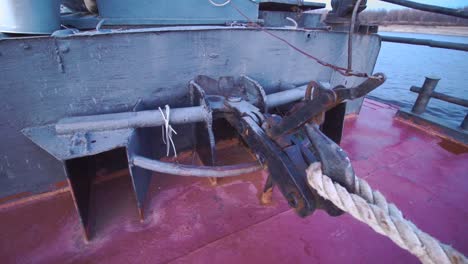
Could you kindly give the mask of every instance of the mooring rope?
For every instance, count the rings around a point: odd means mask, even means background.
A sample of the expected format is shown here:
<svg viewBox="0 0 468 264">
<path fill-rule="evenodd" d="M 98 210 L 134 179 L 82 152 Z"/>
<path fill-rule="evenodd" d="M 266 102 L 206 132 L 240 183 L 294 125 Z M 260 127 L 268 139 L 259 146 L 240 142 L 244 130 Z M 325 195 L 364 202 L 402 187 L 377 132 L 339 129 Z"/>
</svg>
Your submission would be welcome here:
<svg viewBox="0 0 468 264">
<path fill-rule="evenodd" d="M 442 243 L 428 234 L 422 231 L 410 221 L 404 218 L 401 211 L 392 203 L 388 203 L 383 195 L 379 192 L 373 190 L 365 180 L 356 177 L 356 193 L 350 193 L 341 185 L 332 181 L 328 176 L 322 174 L 321 165 L 318 161 L 309 166 L 307 170 L 307 177 L 309 185 L 318 192 L 319 195 L 332 202 L 335 206 L 348 213 L 358 220 L 368 225 L 375 231 L 380 234 L 387 236 L 400 247 L 408 251 L 419 258 L 422 263 L 438 264 L 453 263 L 468 263 L 467 258 L 462 254 L 454 249 L 450 246 Z"/>
</svg>

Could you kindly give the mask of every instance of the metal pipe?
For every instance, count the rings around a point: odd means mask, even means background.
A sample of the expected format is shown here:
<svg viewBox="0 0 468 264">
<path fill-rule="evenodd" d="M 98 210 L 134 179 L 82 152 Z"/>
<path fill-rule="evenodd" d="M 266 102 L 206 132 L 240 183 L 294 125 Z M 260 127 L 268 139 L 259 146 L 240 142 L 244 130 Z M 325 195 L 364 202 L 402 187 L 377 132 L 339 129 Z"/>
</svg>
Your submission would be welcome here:
<svg viewBox="0 0 468 264">
<path fill-rule="evenodd" d="M 405 38 L 403 37 L 385 36 L 381 36 L 382 41 L 400 43 L 410 44 L 415 45 L 419 45 L 432 47 L 449 49 L 456 50 L 464 51 L 468 51 L 468 44 L 440 41 L 436 41 L 428 39 Z"/>
<path fill-rule="evenodd" d="M 128 128 L 149 127 L 160 126 L 164 124 L 164 120 L 159 110 L 149 110 L 145 111 L 117 113 L 66 118 L 62 119 L 55 125 L 56 134 L 70 134 L 78 132 L 95 131 L 112 130 Z M 204 107 L 199 106 L 194 107 L 176 108 L 170 110 L 170 124 L 185 124 L 189 123 L 202 122 L 208 114 Z M 305 86 L 300 87 L 284 91 L 268 95 L 266 99 L 268 108 L 271 108 L 296 101 L 304 98 Z"/>
<path fill-rule="evenodd" d="M 434 77 L 426 77 L 425 81 L 414 105 L 412 109 L 412 112 L 417 114 L 421 114 L 425 111 L 432 94 L 435 89 L 440 78 Z"/>
<path fill-rule="evenodd" d="M 266 100 L 267 106 L 269 109 L 282 105 L 286 104 L 303 99 L 305 96 L 305 92 L 307 85 L 303 86 L 300 86 L 300 87 L 271 94 L 267 95 Z"/>
<path fill-rule="evenodd" d="M 447 102 L 455 104 L 466 107 L 468 107 L 468 100 L 456 97 L 451 96 L 441 93 L 435 92 L 433 91 L 430 95 L 430 97 L 434 98 Z M 410 91 L 417 93 L 421 93 L 422 91 L 423 90 L 419 87 L 413 86 L 410 89 Z"/>
<path fill-rule="evenodd" d="M 452 16 L 463 18 L 468 18 L 468 13 L 463 10 L 464 9 L 455 9 L 443 7 L 432 5 L 420 3 L 415 2 L 406 0 L 380 0 L 382 1 L 394 4 L 424 11 L 435 13 Z"/>
<path fill-rule="evenodd" d="M 160 126 L 164 124 L 164 119 L 159 110 L 146 110 L 148 111 L 130 112 L 97 115 L 65 118 L 61 120 L 55 125 L 56 133 L 59 134 L 67 134 L 79 132 L 92 131 L 112 130 L 128 128 Z M 203 106 L 197 106 L 195 107 L 175 108 L 170 110 L 170 124 L 184 124 L 204 121 L 207 113 Z"/>
<path fill-rule="evenodd" d="M 138 167 L 156 172 L 169 174 L 174 175 L 183 176 L 206 177 L 217 178 L 226 177 L 237 176 L 258 171 L 262 169 L 262 166 L 257 162 L 249 163 L 245 163 L 237 165 L 221 166 L 199 166 L 179 164 L 164 162 L 156 160 L 150 159 L 140 156 L 134 156 L 132 159 L 132 164 Z"/>
</svg>

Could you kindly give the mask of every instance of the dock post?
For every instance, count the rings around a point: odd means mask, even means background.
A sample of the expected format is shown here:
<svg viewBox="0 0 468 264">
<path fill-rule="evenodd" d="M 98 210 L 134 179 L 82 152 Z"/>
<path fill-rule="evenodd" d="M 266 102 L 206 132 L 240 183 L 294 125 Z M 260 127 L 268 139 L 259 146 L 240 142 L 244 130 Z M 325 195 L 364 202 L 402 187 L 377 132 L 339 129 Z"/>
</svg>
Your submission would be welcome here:
<svg viewBox="0 0 468 264">
<path fill-rule="evenodd" d="M 429 101 L 431 97 L 432 92 L 434 91 L 440 79 L 440 78 L 433 76 L 427 76 L 415 103 L 412 109 L 412 112 L 416 114 L 421 114 L 425 111 Z"/>
<path fill-rule="evenodd" d="M 460 127 L 464 130 L 468 130 L 468 114 L 466 115 L 465 115 L 464 119 L 461 124 Z"/>
</svg>

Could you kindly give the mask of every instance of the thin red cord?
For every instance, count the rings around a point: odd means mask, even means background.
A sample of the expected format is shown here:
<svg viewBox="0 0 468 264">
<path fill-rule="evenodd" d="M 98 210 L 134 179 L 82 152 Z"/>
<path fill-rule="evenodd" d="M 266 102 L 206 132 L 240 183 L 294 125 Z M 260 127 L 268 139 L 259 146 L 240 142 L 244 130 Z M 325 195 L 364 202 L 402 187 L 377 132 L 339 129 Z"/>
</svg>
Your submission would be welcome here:
<svg viewBox="0 0 468 264">
<path fill-rule="evenodd" d="M 374 78 L 373 76 L 369 76 L 367 73 L 359 72 L 355 72 L 351 71 L 346 68 L 342 67 L 323 61 L 294 45 L 285 39 L 277 35 L 266 29 L 257 23 L 253 21 L 246 15 L 234 4 L 233 4 L 231 0 L 230 4 L 238 13 L 249 21 L 249 23 L 269 35 L 281 41 L 296 51 L 324 66 L 332 69 L 340 74 L 344 76 L 352 76 L 368 78 Z"/>
</svg>

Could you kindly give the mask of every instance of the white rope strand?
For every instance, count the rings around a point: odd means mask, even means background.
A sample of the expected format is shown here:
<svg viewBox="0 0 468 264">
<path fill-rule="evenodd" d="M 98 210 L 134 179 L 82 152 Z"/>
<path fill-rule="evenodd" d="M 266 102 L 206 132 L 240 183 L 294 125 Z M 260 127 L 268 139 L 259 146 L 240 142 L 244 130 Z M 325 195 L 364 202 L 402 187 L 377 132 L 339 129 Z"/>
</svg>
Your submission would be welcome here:
<svg viewBox="0 0 468 264">
<path fill-rule="evenodd" d="M 293 23 L 294 27 L 293 25 L 292 28 L 297 29 L 298 28 L 298 24 L 294 19 L 290 17 L 286 17 L 286 21 L 287 20 Z"/>
<path fill-rule="evenodd" d="M 212 0 L 208 0 L 212 5 L 217 7 L 221 7 L 225 6 L 231 2 L 231 0 L 227 0 L 223 3 L 217 3 Z"/>
<path fill-rule="evenodd" d="M 165 105 L 165 115 L 164 113 L 160 107 L 158 107 L 164 121 L 164 126 L 161 126 L 162 132 L 162 138 L 165 145 L 166 143 L 166 156 L 169 156 L 170 152 L 170 147 L 172 146 L 174 154 L 174 157 L 177 157 L 176 147 L 172 138 L 172 133 L 176 134 L 177 136 L 177 133 L 172 127 L 169 122 L 170 122 L 170 107 L 167 105 Z"/>
<path fill-rule="evenodd" d="M 426 233 L 422 231 L 410 221 L 404 218 L 402 212 L 393 204 L 387 202 L 385 198 L 380 192 L 372 190 L 368 183 L 362 179 L 356 177 L 356 193 L 350 193 L 341 185 L 332 181 L 328 176 L 322 174 L 320 162 L 315 162 L 308 167 L 307 172 L 307 177 L 309 185 L 318 192 L 319 195 L 330 201 L 342 210 L 350 214 L 355 218 L 368 225 L 375 231 L 380 234 L 387 236 L 400 247 L 408 251 L 419 258 L 421 262 L 431 264 L 468 263 L 467 258 L 462 254 L 451 247 L 440 242 Z"/>
</svg>

